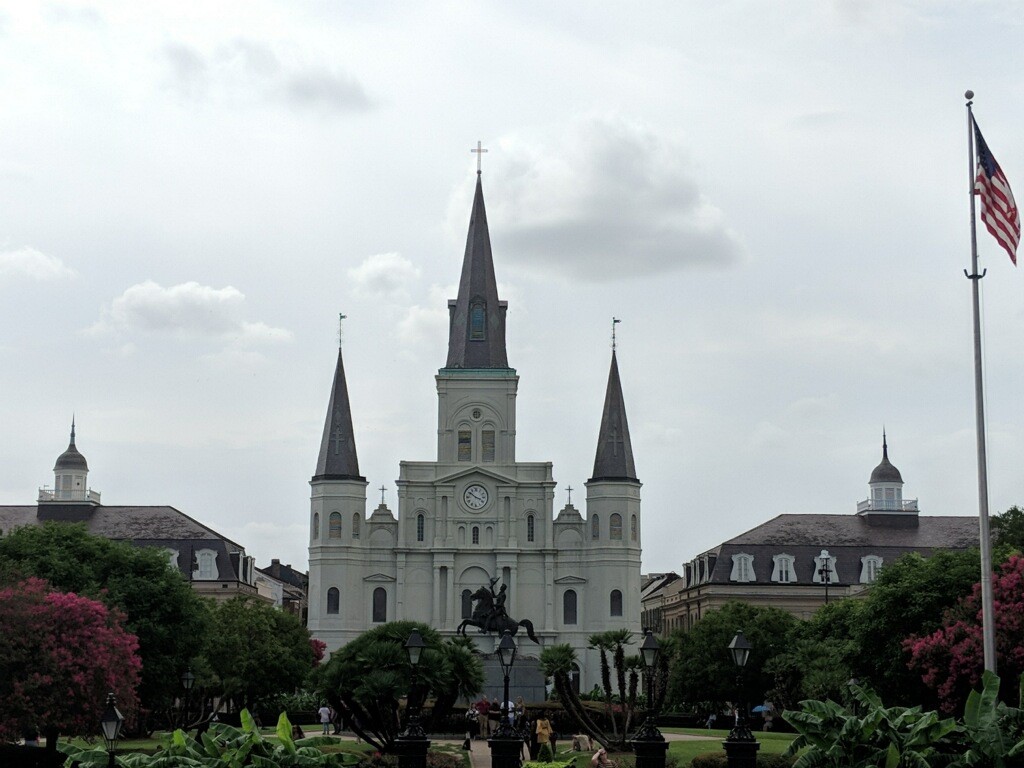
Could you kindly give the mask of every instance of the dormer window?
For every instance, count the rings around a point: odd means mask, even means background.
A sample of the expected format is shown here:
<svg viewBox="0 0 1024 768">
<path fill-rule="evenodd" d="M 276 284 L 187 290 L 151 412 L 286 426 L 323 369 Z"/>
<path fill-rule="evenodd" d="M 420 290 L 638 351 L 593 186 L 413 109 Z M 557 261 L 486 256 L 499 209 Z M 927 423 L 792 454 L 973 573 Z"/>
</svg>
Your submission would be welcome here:
<svg viewBox="0 0 1024 768">
<path fill-rule="evenodd" d="M 196 569 L 192 577 L 198 580 L 216 580 L 219 575 L 218 569 L 216 563 L 216 551 L 208 549 L 202 549 L 195 552 Z"/>
<path fill-rule="evenodd" d="M 782 554 L 773 556 L 773 572 L 771 578 L 772 582 L 783 583 L 791 583 L 796 582 L 794 567 L 794 559 L 791 555 Z"/>
<path fill-rule="evenodd" d="M 741 553 L 732 556 L 733 565 L 730 577 L 730 581 L 741 582 L 751 582 L 755 581 L 753 566 L 753 556 L 745 553 Z"/>
<path fill-rule="evenodd" d="M 862 566 L 862 570 L 860 576 L 860 583 L 867 584 L 873 583 L 876 581 L 883 562 L 880 556 L 869 555 L 861 558 Z"/>
<path fill-rule="evenodd" d="M 470 307 L 470 333 L 469 337 L 471 341 L 482 340 L 486 340 L 486 307 L 484 303 L 479 301 L 473 303 Z"/>
</svg>

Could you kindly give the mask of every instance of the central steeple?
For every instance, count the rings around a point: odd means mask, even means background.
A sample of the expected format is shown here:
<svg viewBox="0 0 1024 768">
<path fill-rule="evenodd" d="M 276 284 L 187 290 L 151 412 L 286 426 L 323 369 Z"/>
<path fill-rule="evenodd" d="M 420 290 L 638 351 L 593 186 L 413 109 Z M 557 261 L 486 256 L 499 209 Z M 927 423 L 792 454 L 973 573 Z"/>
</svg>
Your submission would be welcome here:
<svg viewBox="0 0 1024 768">
<path fill-rule="evenodd" d="M 499 300 L 495 276 L 480 174 L 478 174 L 457 300 L 449 300 L 450 323 L 448 355 L 446 365 L 447 369 L 508 369 L 505 341 L 505 321 L 507 302 Z"/>
</svg>

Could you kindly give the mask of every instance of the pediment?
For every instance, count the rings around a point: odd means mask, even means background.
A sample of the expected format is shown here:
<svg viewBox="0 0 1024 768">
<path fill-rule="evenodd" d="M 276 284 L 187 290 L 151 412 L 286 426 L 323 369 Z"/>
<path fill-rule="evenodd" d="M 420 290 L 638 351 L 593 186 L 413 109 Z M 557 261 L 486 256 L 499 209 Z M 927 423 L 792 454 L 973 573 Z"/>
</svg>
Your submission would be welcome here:
<svg viewBox="0 0 1024 768">
<path fill-rule="evenodd" d="M 474 465 L 450 474 L 436 478 L 433 482 L 436 484 L 454 483 L 462 479 L 473 476 L 480 476 L 488 478 L 500 485 L 518 485 L 519 483 L 516 479 L 511 477 L 477 465 Z"/>
<path fill-rule="evenodd" d="M 581 577 L 569 575 L 567 576 L 561 577 L 554 580 L 554 584 L 583 584 L 587 583 L 587 580 Z"/>
<path fill-rule="evenodd" d="M 396 581 L 395 578 L 382 573 L 377 573 L 363 578 L 364 582 L 381 582 L 392 583 Z"/>
</svg>

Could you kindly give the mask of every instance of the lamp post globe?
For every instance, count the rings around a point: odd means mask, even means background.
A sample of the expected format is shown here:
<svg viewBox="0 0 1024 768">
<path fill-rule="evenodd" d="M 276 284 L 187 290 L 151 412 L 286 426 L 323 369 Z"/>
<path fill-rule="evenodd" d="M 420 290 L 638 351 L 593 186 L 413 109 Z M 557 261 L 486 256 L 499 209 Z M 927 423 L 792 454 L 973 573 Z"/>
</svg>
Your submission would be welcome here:
<svg viewBox="0 0 1024 768">
<path fill-rule="evenodd" d="M 407 710 L 406 729 L 395 739 L 395 751 L 398 758 L 398 768 L 426 768 L 427 754 L 430 744 L 419 718 L 419 705 L 416 695 L 417 672 L 423 652 L 428 647 L 418 628 L 413 627 L 404 646 L 410 665 L 410 686 L 407 698 Z"/>
<path fill-rule="evenodd" d="M 668 744 L 658 729 L 656 723 L 656 713 L 654 699 L 653 678 L 660 653 L 659 643 L 650 629 L 645 629 L 643 642 L 640 647 L 640 652 L 645 680 L 647 709 L 645 720 L 631 742 L 636 758 L 636 768 L 665 768 Z"/>
<path fill-rule="evenodd" d="M 101 719 L 101 726 L 109 756 L 108 764 L 111 768 L 115 767 L 115 756 L 114 751 L 122 729 L 124 718 L 116 706 L 116 699 L 114 693 L 110 692 L 107 696 L 105 709 Z"/>
<path fill-rule="evenodd" d="M 728 650 L 737 669 L 736 688 L 736 704 L 737 718 L 728 738 L 722 743 L 727 755 L 728 768 L 756 768 L 756 757 L 760 746 L 747 725 L 746 717 L 742 703 L 742 675 L 751 653 L 753 646 L 745 637 L 741 631 L 737 631 L 728 645 Z"/>
</svg>

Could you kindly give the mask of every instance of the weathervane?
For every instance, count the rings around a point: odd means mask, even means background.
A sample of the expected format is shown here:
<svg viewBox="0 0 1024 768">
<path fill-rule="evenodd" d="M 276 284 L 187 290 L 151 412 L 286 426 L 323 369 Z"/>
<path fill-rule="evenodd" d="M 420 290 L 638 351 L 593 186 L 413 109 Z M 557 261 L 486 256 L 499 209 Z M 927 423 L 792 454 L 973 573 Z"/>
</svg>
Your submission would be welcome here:
<svg viewBox="0 0 1024 768">
<path fill-rule="evenodd" d="M 343 322 L 348 316 L 340 312 L 338 318 L 338 343 L 340 349 L 343 343 Z"/>
<path fill-rule="evenodd" d="M 613 352 L 616 348 L 616 325 L 622 321 L 620 319 L 613 317 L 612 320 L 612 346 Z"/>
<path fill-rule="evenodd" d="M 476 149 L 470 149 L 471 153 L 477 154 L 477 174 L 480 175 L 481 173 L 481 166 L 482 154 L 488 152 L 488 149 L 482 147 L 482 142 L 478 141 Z"/>
</svg>

